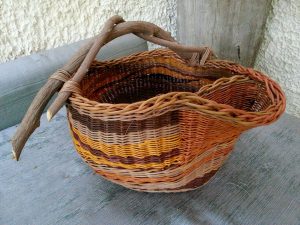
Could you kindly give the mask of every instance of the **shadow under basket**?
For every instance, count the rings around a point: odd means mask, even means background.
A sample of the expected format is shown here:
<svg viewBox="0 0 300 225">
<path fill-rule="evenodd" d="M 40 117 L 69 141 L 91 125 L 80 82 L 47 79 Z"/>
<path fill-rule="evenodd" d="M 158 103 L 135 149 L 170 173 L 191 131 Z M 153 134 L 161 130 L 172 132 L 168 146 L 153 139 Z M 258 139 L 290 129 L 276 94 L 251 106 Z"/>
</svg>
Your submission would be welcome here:
<svg viewBox="0 0 300 225">
<path fill-rule="evenodd" d="M 240 134 L 248 129 L 273 122 L 283 113 L 285 106 L 285 97 L 279 86 L 262 73 L 231 62 L 219 60 L 209 60 L 202 66 L 190 66 L 171 50 L 163 49 L 157 49 L 110 61 L 101 62 L 94 62 L 80 85 L 81 93 L 73 93 L 67 104 L 68 117 L 71 133 L 76 149 L 83 159 L 99 174 L 111 181 L 134 190 L 150 192 L 175 192 L 192 190 L 206 183 L 218 170 L 228 156 Z"/>
</svg>

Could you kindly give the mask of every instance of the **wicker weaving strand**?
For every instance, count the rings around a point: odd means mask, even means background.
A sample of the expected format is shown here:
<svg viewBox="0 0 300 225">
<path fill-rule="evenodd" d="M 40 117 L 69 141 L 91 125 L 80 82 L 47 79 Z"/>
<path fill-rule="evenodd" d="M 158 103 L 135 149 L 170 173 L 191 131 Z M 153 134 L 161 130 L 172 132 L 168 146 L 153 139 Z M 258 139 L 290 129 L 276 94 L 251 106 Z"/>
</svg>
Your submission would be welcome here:
<svg viewBox="0 0 300 225">
<path fill-rule="evenodd" d="M 227 61 L 215 60 L 209 60 L 203 65 L 189 65 L 174 52 L 167 49 L 157 49 L 105 62 L 93 62 L 87 74 L 80 84 L 81 93 L 73 93 L 67 105 L 69 124 L 75 148 L 82 157 L 97 173 L 110 180 L 131 189 L 150 192 L 175 192 L 192 190 L 206 183 L 217 171 L 232 150 L 237 139 L 242 132 L 251 128 L 273 122 L 281 115 L 285 107 L 285 98 L 279 86 L 260 72 Z"/>
</svg>

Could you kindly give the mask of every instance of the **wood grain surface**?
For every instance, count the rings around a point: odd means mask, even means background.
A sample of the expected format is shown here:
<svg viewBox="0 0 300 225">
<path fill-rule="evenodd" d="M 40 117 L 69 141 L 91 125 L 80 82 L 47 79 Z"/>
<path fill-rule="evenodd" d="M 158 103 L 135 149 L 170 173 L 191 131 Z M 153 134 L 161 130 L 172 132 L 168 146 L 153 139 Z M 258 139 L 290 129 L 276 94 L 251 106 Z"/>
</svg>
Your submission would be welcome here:
<svg viewBox="0 0 300 225">
<path fill-rule="evenodd" d="M 257 51 L 261 41 L 265 24 L 271 5 L 271 0 L 185 0 L 177 0 L 177 6 L 177 22 L 178 26 L 177 31 L 177 37 L 181 43 L 195 45 L 212 47 L 212 48 L 220 59 L 229 59 L 240 63 L 245 66 L 253 66 Z"/>
</svg>

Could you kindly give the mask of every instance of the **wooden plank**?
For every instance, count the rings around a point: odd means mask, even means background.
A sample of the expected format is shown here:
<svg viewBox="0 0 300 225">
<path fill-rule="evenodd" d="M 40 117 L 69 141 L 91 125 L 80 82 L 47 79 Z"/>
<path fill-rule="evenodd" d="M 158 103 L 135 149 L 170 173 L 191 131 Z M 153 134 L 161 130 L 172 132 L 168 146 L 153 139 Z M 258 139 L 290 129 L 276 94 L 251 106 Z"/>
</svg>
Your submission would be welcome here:
<svg viewBox="0 0 300 225">
<path fill-rule="evenodd" d="M 261 41 L 266 20 L 271 6 L 271 0 L 177 0 L 178 5 L 177 10 L 178 15 L 177 24 L 178 24 L 177 37 L 181 43 L 212 47 L 219 58 L 232 60 L 246 66 L 253 66 L 257 51 Z"/>
<path fill-rule="evenodd" d="M 220 224 L 264 225 L 269 224 L 300 225 L 300 181 L 299 177 L 300 165 L 300 119 L 286 114 L 278 121 L 270 126 L 257 128 L 243 134 L 225 164 L 208 184 L 194 191 L 174 194 L 154 194 L 132 191 L 112 183 L 97 175 L 85 164 L 75 150 L 69 134 L 65 110 L 58 113 L 51 123 L 47 123 L 45 115 L 41 119 L 41 126 L 28 141 L 21 161 L 17 162 L 11 159 L 11 144 L 9 139 L 17 127 L 12 127 L 0 132 L 0 224 L 7 225 L 33 224 L 42 225 L 54 224 L 75 225 L 83 224 L 120 225 L 145 225 L 162 224 L 183 225 Z"/>
</svg>

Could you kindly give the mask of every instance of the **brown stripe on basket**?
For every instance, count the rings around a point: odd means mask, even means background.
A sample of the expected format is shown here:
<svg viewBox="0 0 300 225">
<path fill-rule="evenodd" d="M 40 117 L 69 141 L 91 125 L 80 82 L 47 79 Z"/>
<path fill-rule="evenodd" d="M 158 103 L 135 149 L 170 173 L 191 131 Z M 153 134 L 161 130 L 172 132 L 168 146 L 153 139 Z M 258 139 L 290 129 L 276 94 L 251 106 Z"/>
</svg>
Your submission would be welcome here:
<svg viewBox="0 0 300 225">
<path fill-rule="evenodd" d="M 189 189 L 193 189 L 198 187 L 202 185 L 207 182 L 210 178 L 214 176 L 218 170 L 214 170 L 210 172 L 205 174 L 204 176 L 200 177 L 197 178 L 191 181 L 185 185 L 177 188 L 175 189 L 169 189 L 172 190 Z"/>
<path fill-rule="evenodd" d="M 104 88 L 101 87 L 94 92 L 89 94 L 89 97 L 99 102 L 104 103 L 115 103 L 113 104 L 122 103 L 131 103 L 141 101 L 156 96 L 159 92 L 159 94 L 163 94 L 174 91 L 179 92 L 196 92 L 200 87 L 190 85 L 188 82 L 185 82 L 181 79 L 175 79 L 170 76 L 166 76 L 157 72 L 156 74 L 149 74 L 141 76 L 138 76 L 134 79 L 127 80 L 118 82 L 113 86 L 111 86 Z"/>
<path fill-rule="evenodd" d="M 109 161 L 114 162 L 119 162 L 125 164 L 138 164 L 157 163 L 162 163 L 166 160 L 176 156 L 180 155 L 180 150 L 178 149 L 172 149 L 171 151 L 163 153 L 159 156 L 147 156 L 143 158 L 139 158 L 130 156 L 126 157 L 116 156 L 109 156 L 97 149 L 95 149 L 88 145 L 82 142 L 79 137 L 76 133 L 72 131 L 72 133 L 74 137 L 79 143 L 83 148 L 91 152 L 93 155 L 104 158 Z"/>
<path fill-rule="evenodd" d="M 234 142 L 225 143 L 221 145 L 216 146 L 195 157 L 192 161 L 188 162 L 186 161 L 184 165 L 180 164 L 174 164 L 164 168 L 165 170 L 153 171 L 145 176 L 144 171 L 149 169 L 131 169 L 117 168 L 120 170 L 115 170 L 116 166 L 113 169 L 108 166 L 100 164 L 100 165 L 92 161 L 89 161 L 95 170 L 105 174 L 114 173 L 114 178 L 118 177 L 121 179 L 125 179 L 130 178 L 131 182 L 134 182 L 138 180 L 138 182 L 143 182 L 145 177 L 147 178 L 153 178 L 158 180 L 167 173 L 168 175 L 168 180 L 174 181 L 182 178 L 183 170 L 185 175 L 191 173 L 196 169 L 198 169 L 206 163 L 211 160 L 213 156 L 218 156 L 217 159 L 213 159 L 214 163 L 218 163 L 218 162 L 222 163 L 227 157 L 232 150 Z M 213 166 L 213 162 L 208 165 Z M 132 178 L 128 177 L 129 173 Z"/>
<path fill-rule="evenodd" d="M 177 188 L 163 189 L 154 189 L 150 190 L 152 193 L 152 191 L 156 192 L 167 192 L 178 191 L 182 190 L 183 191 L 188 190 L 192 190 L 197 188 L 208 182 L 216 173 L 219 170 L 213 170 L 201 177 L 196 178 L 188 183 L 182 186 Z M 137 189 L 133 188 L 133 189 L 141 191 L 150 191 L 148 189 L 144 189 L 143 190 L 142 185 L 140 189 L 138 187 Z"/>
<path fill-rule="evenodd" d="M 184 184 L 180 186 L 178 186 L 174 185 L 178 182 L 163 182 L 165 183 L 162 187 L 161 182 L 151 182 L 151 186 L 146 187 L 145 189 L 145 183 L 137 183 L 125 182 L 120 180 L 114 179 L 108 177 L 107 178 L 105 174 L 100 174 L 107 179 L 115 183 L 124 185 L 126 187 L 135 190 L 149 192 L 178 192 L 188 190 L 192 190 L 197 188 L 208 182 L 216 173 L 218 171 L 218 167 L 217 169 L 211 170 L 211 171 L 204 174 L 200 177 L 197 177 L 187 183 Z M 167 184 L 170 184 L 170 186 L 173 186 L 173 188 L 167 188 L 169 185 Z M 177 184 L 180 185 L 180 182 Z M 158 188 L 160 185 L 161 187 L 159 188 Z"/>
<path fill-rule="evenodd" d="M 86 163 L 87 163 L 94 169 L 96 173 L 98 173 L 102 175 L 102 171 L 104 173 L 106 173 L 108 169 L 109 174 L 110 173 L 113 171 L 122 170 L 124 170 L 124 167 L 118 166 L 112 166 L 104 164 L 100 164 L 96 162 L 88 156 L 85 155 L 78 151 L 76 144 L 75 145 L 76 149 Z M 178 164 L 173 164 L 164 166 L 164 167 L 159 169 L 159 170 L 156 169 L 151 167 L 147 168 L 139 168 L 127 169 L 129 172 L 130 175 L 131 171 L 133 172 L 137 172 L 138 171 L 142 173 L 145 173 L 147 170 L 147 174 L 149 171 L 154 172 L 160 171 L 162 172 L 166 170 L 173 169 L 175 169 L 182 165 L 177 163 Z M 106 170 L 103 170 L 103 168 L 106 168 Z"/>
<path fill-rule="evenodd" d="M 158 129 L 167 126 L 177 125 L 179 122 L 179 118 L 178 111 L 172 111 L 156 117 L 153 117 L 149 119 L 132 121 L 105 121 L 100 119 L 96 119 L 89 116 L 85 114 L 80 114 L 77 109 L 68 104 L 68 109 L 71 115 L 73 120 L 77 120 L 78 121 L 92 131 L 99 131 L 109 133 L 113 133 L 118 134 L 125 135 L 131 132 L 139 132 L 144 130 L 153 129 Z"/>
<path fill-rule="evenodd" d="M 205 66 L 195 68 L 187 65 L 179 59 L 170 57 L 166 58 L 165 56 L 161 55 L 153 56 L 149 51 L 149 56 L 155 60 L 149 63 L 149 59 L 144 60 L 140 60 L 133 63 L 132 59 L 127 62 L 122 62 L 118 64 L 112 64 L 108 62 L 100 62 L 96 61 L 92 64 L 90 69 L 93 73 L 101 71 L 105 71 L 107 74 L 107 68 L 112 71 L 113 70 L 130 72 L 128 71 L 137 71 L 137 69 L 142 67 L 147 69 L 153 67 L 163 67 L 177 72 L 182 75 L 199 76 L 203 76 L 213 78 L 218 78 L 222 75 L 227 77 L 232 75 L 234 73 L 228 68 L 224 67 L 220 67 L 220 65 L 210 65 L 214 63 L 203 65 Z M 172 52 L 170 50 L 169 54 Z"/>
<path fill-rule="evenodd" d="M 153 64 L 142 65 L 144 67 L 135 70 L 130 73 L 126 71 L 122 74 L 118 68 L 109 68 L 112 70 L 116 70 L 118 74 L 113 80 L 112 76 L 108 77 L 108 80 L 104 80 L 102 77 L 98 77 L 98 74 L 102 72 L 99 70 L 96 74 L 93 70 L 93 75 L 88 76 L 86 79 L 93 80 L 98 83 L 97 87 L 93 86 L 94 87 L 88 86 L 88 93 L 94 93 L 98 89 L 103 89 L 110 86 L 114 86 L 115 82 L 120 82 L 123 80 L 128 80 L 129 78 L 138 76 L 141 72 L 146 73 L 161 73 L 174 78 L 175 79 L 180 79 L 185 80 L 189 82 L 197 81 L 202 81 L 204 84 L 211 83 L 207 80 L 215 81 L 219 77 L 220 71 L 216 68 L 210 69 L 212 68 L 201 69 L 201 73 L 198 71 L 190 71 L 182 70 L 178 68 L 170 66 L 168 64 L 157 63 Z M 104 85 L 99 85 L 99 78 Z M 199 74 L 201 74 L 201 80 L 199 78 Z M 95 82 L 87 82 L 92 84 Z M 229 74 L 232 76 L 232 73 Z M 85 83 L 85 80 L 82 81 Z"/>
<path fill-rule="evenodd" d="M 90 131 L 87 127 L 76 120 L 69 119 L 73 129 L 77 130 L 85 139 L 80 138 L 86 143 L 88 142 L 84 140 L 99 142 L 99 144 L 123 144 L 121 145 L 130 144 L 138 144 L 143 143 L 146 141 L 152 141 L 155 139 L 160 138 L 159 142 L 160 141 L 167 138 L 170 139 L 175 139 L 176 134 L 179 141 L 179 125 L 167 126 L 158 129 L 141 131 L 128 133 L 127 135 L 118 135 L 114 133 L 109 133 L 97 131 Z M 136 154 L 143 154 L 140 152 Z M 122 154 L 122 152 L 119 153 Z"/>
<path fill-rule="evenodd" d="M 146 174 L 141 174 L 133 170 L 129 170 L 124 174 L 118 174 L 115 168 L 104 169 L 102 164 L 100 169 L 97 165 L 94 168 L 96 172 L 110 179 L 114 180 L 118 180 L 128 184 L 134 185 L 143 184 L 144 188 L 152 189 L 153 188 L 159 188 L 161 189 L 169 186 L 173 183 L 178 185 L 174 187 L 182 186 L 198 177 L 202 176 L 210 171 L 218 169 L 227 157 L 230 149 L 232 149 L 232 145 L 228 147 L 219 151 L 221 152 L 211 151 L 210 150 L 210 154 L 204 154 L 207 156 L 201 157 L 194 162 L 191 162 L 186 164 L 177 166 L 177 168 L 170 169 L 166 170 L 162 170 Z M 155 177 L 152 175 L 156 174 Z"/>
<path fill-rule="evenodd" d="M 175 83 L 187 83 L 195 81 L 199 81 L 193 77 L 193 79 L 192 80 L 189 76 L 189 79 L 181 77 L 179 78 L 172 76 L 167 73 L 161 73 L 166 71 L 161 71 L 157 68 L 155 68 L 155 71 L 147 71 L 150 73 L 146 74 L 141 73 L 139 73 L 148 68 L 143 68 L 141 69 L 132 73 L 125 73 L 124 76 L 119 75 L 119 76 L 115 77 L 118 78 L 108 83 L 105 82 L 103 86 L 98 86 L 97 89 L 105 89 L 105 88 L 113 86 L 118 83 L 123 82 L 127 82 L 132 81 L 134 80 L 128 79 L 133 77 L 137 78 L 146 77 L 152 74 L 158 74 L 165 77 L 166 81 L 170 82 L 170 81 L 166 79 L 170 79 Z M 170 67 L 161 65 L 164 70 L 165 68 L 165 67 L 173 72 L 172 70 L 173 70 L 178 73 L 182 71 Z M 187 74 L 191 76 L 197 76 L 195 74 L 191 73 Z M 212 78 L 210 77 L 208 76 L 208 78 Z"/>
</svg>

